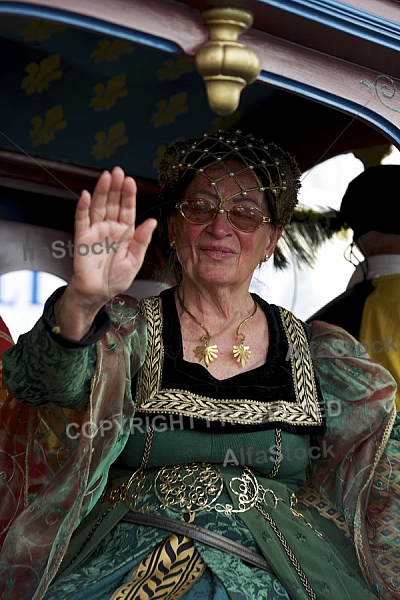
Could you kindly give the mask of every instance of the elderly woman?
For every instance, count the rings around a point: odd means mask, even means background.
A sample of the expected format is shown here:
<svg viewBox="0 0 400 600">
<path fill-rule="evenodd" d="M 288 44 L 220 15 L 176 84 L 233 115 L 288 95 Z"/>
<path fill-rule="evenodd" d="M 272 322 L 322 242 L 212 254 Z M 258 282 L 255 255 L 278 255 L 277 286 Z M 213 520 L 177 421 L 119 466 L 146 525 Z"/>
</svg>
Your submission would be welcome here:
<svg viewBox="0 0 400 600">
<path fill-rule="evenodd" d="M 271 257 L 285 225 L 289 223 L 297 201 L 299 171 L 293 158 L 273 144 L 267 145 L 249 136 L 221 132 L 171 146 L 160 164 L 162 206 L 160 222 L 170 247 L 170 266 L 177 285 L 139 303 L 119 294 L 128 288 L 140 268 L 156 222 L 151 218 L 135 229 L 135 182 L 118 167 L 101 175 L 92 196 L 83 191 L 76 210 L 75 243 L 89 246 L 107 239 L 117 242 L 117 252 L 100 258 L 93 253 L 75 257 L 73 278 L 47 301 L 41 321 L 4 355 L 4 378 L 12 397 L 3 419 L 2 546 L 0 570 L 2 598 L 62 600 L 175 598 L 229 600 L 330 598 L 398 598 L 400 589 L 395 567 L 398 538 L 390 530 L 393 512 L 399 508 L 393 472 L 385 479 L 388 463 L 393 467 L 398 445 L 389 439 L 395 418 L 393 378 L 377 363 L 357 355 L 355 341 L 341 329 L 316 322 L 308 327 L 287 310 L 269 304 L 248 290 L 254 270 Z M 309 470 L 321 510 L 298 501 Z M 16 410 L 19 416 L 13 431 L 6 427 Z M 378 528 L 382 505 L 385 509 L 385 526 Z M 383 489 L 373 483 L 378 472 Z M 339 509 L 345 517 L 333 520 Z"/>
</svg>

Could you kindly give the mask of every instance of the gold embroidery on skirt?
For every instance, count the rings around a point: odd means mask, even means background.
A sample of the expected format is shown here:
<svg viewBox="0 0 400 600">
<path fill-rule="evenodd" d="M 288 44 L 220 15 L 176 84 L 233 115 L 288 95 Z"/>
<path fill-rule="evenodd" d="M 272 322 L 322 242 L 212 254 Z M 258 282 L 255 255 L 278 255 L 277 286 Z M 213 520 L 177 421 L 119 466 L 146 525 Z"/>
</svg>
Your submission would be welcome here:
<svg viewBox="0 0 400 600">
<path fill-rule="evenodd" d="M 156 600 L 176 600 L 182 597 L 200 578 L 205 571 L 206 567 L 192 540 L 186 536 L 172 534 L 160 543 L 136 566 L 131 579 L 115 591 L 110 600 L 145 600 L 149 599 Z"/>
</svg>

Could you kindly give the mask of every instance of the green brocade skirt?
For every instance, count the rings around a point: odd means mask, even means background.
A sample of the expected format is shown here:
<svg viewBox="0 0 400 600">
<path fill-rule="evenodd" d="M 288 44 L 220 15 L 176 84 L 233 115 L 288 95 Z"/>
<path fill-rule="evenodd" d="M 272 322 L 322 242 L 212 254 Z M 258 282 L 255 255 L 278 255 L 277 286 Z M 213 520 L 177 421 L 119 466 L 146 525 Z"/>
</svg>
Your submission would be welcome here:
<svg viewBox="0 0 400 600">
<path fill-rule="evenodd" d="M 205 574 L 181 597 L 187 600 L 278 600 L 289 599 L 300 600 L 312 598 L 331 600 L 368 600 L 376 597 L 369 589 L 360 572 L 353 544 L 334 522 L 321 516 L 316 509 L 299 506 L 291 509 L 290 498 L 300 472 L 305 471 L 309 459 L 303 459 L 288 465 L 283 462 L 278 475 L 285 476 L 287 481 L 269 478 L 260 472 L 262 465 L 248 465 L 253 472 L 257 472 L 257 480 L 264 491 L 262 503 L 243 512 L 200 510 L 195 514 L 195 524 L 223 535 L 248 548 L 265 556 L 272 568 L 271 572 L 246 564 L 237 557 L 198 542 L 194 543 L 206 566 Z M 154 547 L 168 536 L 167 532 L 155 528 L 119 522 L 95 546 L 91 554 L 73 570 L 52 584 L 44 600 L 109 600 L 115 590 L 130 579 L 135 567 Z M 217 450 L 214 443 L 212 451 L 205 449 L 204 440 L 209 440 L 210 435 L 196 432 L 174 431 L 154 439 L 148 473 L 157 473 L 159 464 L 179 464 L 178 455 L 184 455 L 186 461 L 199 460 L 218 464 L 224 483 L 224 489 L 218 500 L 218 504 L 239 508 L 237 486 L 231 486 L 232 478 L 243 476 L 243 465 L 225 464 L 226 448 L 239 452 L 241 447 L 268 448 L 274 446 L 273 432 L 219 436 Z M 152 489 L 139 498 L 137 509 L 150 506 L 154 513 L 180 520 L 183 515 L 167 507 L 160 508 L 159 498 Z M 130 467 L 130 474 L 140 462 L 142 440 L 136 435 L 135 443 L 125 448 L 122 468 Z M 307 448 L 308 437 L 283 433 L 284 456 L 288 456 L 288 445 L 299 448 L 299 438 Z M 129 599 L 169 598 L 161 594 L 142 594 Z M 171 456 L 166 457 L 167 437 L 173 433 Z"/>
</svg>

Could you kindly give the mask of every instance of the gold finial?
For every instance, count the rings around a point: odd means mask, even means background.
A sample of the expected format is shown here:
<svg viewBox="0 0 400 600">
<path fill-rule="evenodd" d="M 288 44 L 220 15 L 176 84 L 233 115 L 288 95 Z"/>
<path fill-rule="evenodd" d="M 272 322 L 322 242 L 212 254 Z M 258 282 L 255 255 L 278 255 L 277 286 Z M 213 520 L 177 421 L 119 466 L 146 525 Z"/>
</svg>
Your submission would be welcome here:
<svg viewBox="0 0 400 600">
<path fill-rule="evenodd" d="M 233 8 L 213 8 L 202 13 L 202 17 L 208 26 L 210 33 L 210 40 L 198 49 L 196 55 L 196 66 L 205 81 L 210 108 L 219 115 L 224 116 L 232 114 L 238 107 L 241 93 L 245 86 L 254 82 L 260 73 L 261 65 L 258 55 L 238 41 L 239 35 L 252 26 L 253 16 L 249 11 Z"/>
</svg>

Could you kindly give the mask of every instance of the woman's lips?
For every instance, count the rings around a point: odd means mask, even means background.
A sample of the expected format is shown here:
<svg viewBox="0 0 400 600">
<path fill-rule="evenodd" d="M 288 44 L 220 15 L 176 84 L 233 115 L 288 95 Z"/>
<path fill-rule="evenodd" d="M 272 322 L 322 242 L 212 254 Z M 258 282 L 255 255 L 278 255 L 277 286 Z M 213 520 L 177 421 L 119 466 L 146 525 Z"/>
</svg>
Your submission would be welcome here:
<svg viewBox="0 0 400 600">
<path fill-rule="evenodd" d="M 208 256 L 216 260 L 222 260 L 227 258 L 231 258 L 235 254 L 232 249 L 224 247 L 218 246 L 203 246 L 199 249 Z"/>
</svg>

